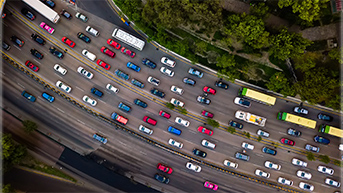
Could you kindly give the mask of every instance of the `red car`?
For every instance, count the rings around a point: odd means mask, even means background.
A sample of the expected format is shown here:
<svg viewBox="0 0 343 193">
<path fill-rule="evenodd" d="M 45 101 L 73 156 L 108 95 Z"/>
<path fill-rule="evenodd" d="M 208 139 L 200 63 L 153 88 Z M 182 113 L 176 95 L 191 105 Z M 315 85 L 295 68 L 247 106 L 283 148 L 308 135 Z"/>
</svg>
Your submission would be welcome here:
<svg viewBox="0 0 343 193">
<path fill-rule="evenodd" d="M 215 184 L 211 182 L 207 181 L 205 182 L 204 183 L 204 187 L 207 188 L 217 191 L 215 190 L 218 190 L 218 185 Z"/>
<path fill-rule="evenodd" d="M 206 117 L 211 118 L 215 117 L 214 116 L 212 113 L 205 110 L 202 110 L 201 114 Z"/>
<path fill-rule="evenodd" d="M 203 88 L 203 90 L 204 92 L 214 95 L 216 94 L 216 90 L 210 87 L 206 86 Z"/>
<path fill-rule="evenodd" d="M 210 136 L 214 135 L 213 134 L 213 131 L 202 126 L 199 126 L 198 129 L 199 132 L 206 134 Z"/>
<path fill-rule="evenodd" d="M 72 41 L 66 37 L 63 37 L 62 39 L 62 43 L 63 42 L 69 46 L 69 47 L 74 48 L 76 44 Z"/>
<path fill-rule="evenodd" d="M 108 45 L 109 45 L 115 48 L 116 49 L 120 49 L 121 45 L 113 40 L 114 39 L 108 39 L 107 41 Z"/>
<path fill-rule="evenodd" d="M 144 122 L 145 120 L 145 122 L 150 124 L 154 126 L 157 124 L 157 121 L 147 116 L 146 115 L 143 119 Z"/>
<path fill-rule="evenodd" d="M 292 140 L 285 138 L 281 138 L 280 142 L 281 140 L 281 143 L 288 145 L 293 146 L 295 145 L 295 142 Z"/>
<path fill-rule="evenodd" d="M 114 53 L 116 52 L 111 51 L 111 50 L 104 46 L 101 48 L 101 52 L 102 52 L 107 55 L 111 57 L 112 58 L 114 58 L 116 54 Z"/>
<path fill-rule="evenodd" d="M 174 170 L 170 167 L 166 165 L 160 163 L 157 165 L 157 169 L 158 169 L 168 174 L 171 174 L 173 171 Z"/>
<path fill-rule="evenodd" d="M 161 111 L 160 109 L 159 114 L 161 117 L 164 117 L 168 119 L 172 116 L 170 114 L 162 110 Z"/>
<path fill-rule="evenodd" d="M 134 58 L 136 54 L 134 54 L 136 53 L 124 47 L 122 47 L 121 50 L 122 53 L 127 55 L 131 57 L 132 58 Z"/>
<path fill-rule="evenodd" d="M 103 60 L 99 59 L 97 60 L 97 64 L 107 70 L 111 69 L 110 68 L 110 65 L 104 62 Z"/>
<path fill-rule="evenodd" d="M 26 61 L 25 65 L 34 71 L 37 72 L 39 71 L 39 67 L 35 65 L 31 62 L 29 60 L 27 61 Z"/>
</svg>

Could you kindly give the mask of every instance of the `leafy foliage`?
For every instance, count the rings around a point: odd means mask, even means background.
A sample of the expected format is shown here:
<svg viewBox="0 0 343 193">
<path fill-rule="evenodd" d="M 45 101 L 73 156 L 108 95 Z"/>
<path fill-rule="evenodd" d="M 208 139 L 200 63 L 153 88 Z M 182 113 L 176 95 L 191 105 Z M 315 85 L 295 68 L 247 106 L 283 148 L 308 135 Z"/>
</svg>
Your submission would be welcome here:
<svg viewBox="0 0 343 193">
<path fill-rule="evenodd" d="M 262 137 L 260 136 L 258 136 L 257 140 L 259 143 L 262 139 Z"/>
<path fill-rule="evenodd" d="M 2 145 L 2 150 L 3 150 L 2 154 L 3 164 L 3 168 L 4 172 L 5 172 L 11 169 L 13 165 L 19 164 L 21 160 L 27 155 L 27 151 L 25 147 L 23 145 L 17 144 L 13 141 L 11 134 L 3 134 L 1 141 Z"/>
<path fill-rule="evenodd" d="M 38 128 L 38 125 L 34 122 L 29 120 L 25 120 L 21 123 L 23 124 L 23 128 L 25 132 L 30 133 L 34 131 Z"/>
<path fill-rule="evenodd" d="M 316 52 L 306 52 L 306 53 L 294 57 L 294 65 L 295 69 L 298 69 L 302 71 L 303 72 L 305 72 L 315 67 L 317 63 L 321 56 Z"/>
<path fill-rule="evenodd" d="M 343 48 L 336 47 L 338 48 L 335 48 L 331 50 L 330 50 L 329 54 L 328 54 L 331 59 L 336 60 L 340 63 L 338 64 L 343 64 Z"/>
<path fill-rule="evenodd" d="M 219 126 L 219 122 L 210 118 L 207 119 L 207 124 L 215 128 L 218 128 Z"/>
<path fill-rule="evenodd" d="M 268 89 L 279 93 L 284 95 L 285 96 L 295 96 L 296 92 L 293 86 L 291 85 L 290 84 L 288 80 L 282 72 L 277 72 L 271 77 L 269 81 L 266 85 Z"/>
<path fill-rule="evenodd" d="M 228 126 L 227 131 L 232 134 L 236 132 L 236 129 L 233 127 L 229 127 Z"/>
<path fill-rule="evenodd" d="M 173 103 L 168 102 L 166 103 L 166 107 L 172 110 L 176 107 L 172 104 Z"/>
<path fill-rule="evenodd" d="M 311 152 L 307 152 L 306 156 L 309 161 L 314 161 L 315 159 L 314 154 Z"/>
<path fill-rule="evenodd" d="M 258 17 L 259 18 L 266 18 L 264 17 L 268 16 L 269 7 L 264 4 L 266 3 L 258 3 L 257 5 L 253 6 L 250 7 L 249 13 Z"/>
<path fill-rule="evenodd" d="M 330 163 L 330 159 L 329 156 L 325 155 L 319 155 L 319 160 L 322 162 L 326 164 Z"/>
<path fill-rule="evenodd" d="M 15 189 L 10 185 L 12 184 L 6 184 L 6 185 L 2 187 L 2 193 L 15 193 Z"/>
<path fill-rule="evenodd" d="M 179 106 L 176 108 L 179 109 L 181 114 L 187 115 L 186 114 L 188 113 L 186 109 Z"/>
</svg>

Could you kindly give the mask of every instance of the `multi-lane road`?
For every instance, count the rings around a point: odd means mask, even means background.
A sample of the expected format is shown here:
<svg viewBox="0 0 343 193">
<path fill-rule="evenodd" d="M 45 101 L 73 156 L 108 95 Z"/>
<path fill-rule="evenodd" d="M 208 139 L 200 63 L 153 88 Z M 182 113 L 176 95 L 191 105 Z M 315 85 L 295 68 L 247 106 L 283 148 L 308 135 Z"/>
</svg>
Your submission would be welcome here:
<svg viewBox="0 0 343 193">
<path fill-rule="evenodd" d="M 20 12 L 21 8 L 28 7 L 21 2 L 8 1 L 5 9 L 13 11 L 13 15 L 6 17 L 3 21 L 4 32 L 3 39 L 13 47 L 4 52 L 23 64 L 28 59 L 41 68 L 37 74 L 53 85 L 60 79 L 72 88 L 70 96 L 82 103 L 82 96 L 87 95 L 97 100 L 98 104 L 93 109 L 108 116 L 114 111 L 130 119 L 127 126 L 137 131 L 140 124 L 145 125 L 154 130 L 151 138 L 167 144 L 168 139 L 172 138 L 182 142 L 184 146 L 181 151 L 190 155 L 193 148 L 198 148 L 207 152 L 206 160 L 221 165 L 224 159 L 229 159 L 239 164 L 237 171 L 253 175 L 256 167 L 271 173 L 270 180 L 275 182 L 280 175 L 294 181 L 293 187 L 297 187 L 300 181 L 306 181 L 315 186 L 315 192 L 332 192 L 337 190 L 324 184 L 325 175 L 317 172 L 317 165 L 326 165 L 317 161 L 307 161 L 309 166 L 305 170 L 311 172 L 313 176 L 311 180 L 300 180 L 295 174 L 299 167 L 291 165 L 291 158 L 296 157 L 306 161 L 305 156 L 294 153 L 292 148 L 286 149 L 279 146 L 277 156 L 267 155 L 260 151 L 264 144 L 231 134 L 224 130 L 229 120 L 235 120 L 234 115 L 235 111 L 240 109 L 268 118 L 264 129 L 270 133 L 270 139 L 277 144 L 281 137 L 286 137 L 296 141 L 295 149 L 303 149 L 306 143 L 315 145 L 320 147 L 320 152 L 337 159 L 341 158 L 338 148 L 341 139 L 329 136 L 331 143 L 328 147 L 314 143 L 313 138 L 317 131 L 276 120 L 276 114 L 280 111 L 291 112 L 296 103 L 278 98 L 275 106 L 271 107 L 254 102 L 248 110 L 234 104 L 233 100 L 241 86 L 230 83 L 230 88 L 226 90 L 215 87 L 214 82 L 218 79 L 215 74 L 209 73 L 204 69 L 198 68 L 205 72 L 204 77 L 200 79 L 188 74 L 190 64 L 174 57 L 148 43 L 142 52 L 129 48 L 136 52 L 135 58 L 129 58 L 113 48 L 117 56 L 113 59 L 101 53 L 100 48 L 104 46 L 110 47 L 106 43 L 116 25 L 85 10 L 78 10 L 59 1 L 54 9 L 57 13 L 63 8 L 68 10 L 73 15 L 78 11 L 82 12 L 90 18 L 88 22 L 84 23 L 74 17 L 70 21 L 63 17 L 57 25 L 47 22 L 56 29 L 53 35 L 49 35 L 38 26 L 41 21 L 48 21 L 33 10 L 37 18 L 32 22 L 26 19 Z M 263 189 L 268 187 L 253 183 L 248 183 L 244 181 L 207 168 L 198 174 L 193 173 L 185 168 L 186 160 L 152 147 L 118 132 L 82 111 L 73 106 L 59 96 L 52 105 L 40 98 L 42 88 L 19 72 L 6 65 L 3 70 L 6 76 L 4 83 L 5 99 L 19 106 L 26 107 L 28 113 L 33 113 L 31 108 L 38 109 L 34 114 L 36 118 L 50 125 L 55 133 L 84 152 L 89 152 L 96 148 L 99 144 L 91 139 L 92 133 L 99 132 L 106 136 L 110 142 L 106 145 L 112 149 L 120 149 L 129 156 L 145 163 L 137 166 L 142 175 L 151 176 L 156 172 L 155 165 L 159 162 L 165 162 L 176 170 L 170 177 L 171 181 L 170 185 L 157 184 L 168 189 L 169 185 L 184 191 L 204 191 L 200 184 L 207 179 L 219 184 L 220 190 L 237 192 L 238 190 L 253 192 L 257 186 Z M 214 135 L 210 137 L 198 132 L 197 127 L 205 123 L 206 119 L 199 114 L 203 108 L 215 114 L 214 119 L 220 122 L 223 127 L 214 130 Z M 159 59 L 165 55 L 176 60 L 175 74 L 173 78 L 167 77 L 158 71 L 162 65 Z M 255 150 L 247 152 L 251 157 L 249 162 L 244 162 L 233 158 L 235 151 L 242 151 L 241 144 L 244 140 L 255 145 Z M 97 58 L 103 60 L 111 65 L 111 69 L 107 71 L 80 55 L 84 48 L 96 54 Z M 212 102 L 209 106 L 200 104 L 196 100 L 196 96 L 201 95 L 203 86 L 209 86 L 217 90 L 217 94 L 209 97 Z M 168 109 L 164 105 L 173 97 L 185 102 L 185 107 L 188 111 L 187 116 Z M 130 75 L 130 79 L 135 78 L 145 83 L 145 88 L 141 89 L 134 86 L 128 81 L 124 81 L 113 74 L 114 69 L 121 69 Z M 166 96 L 163 100 L 149 93 L 154 86 L 147 82 L 148 76 L 154 76 L 162 82 L 157 88 L 165 92 Z M 51 45 L 68 50 L 64 57 L 61 61 L 48 52 Z M 32 104 L 19 94 L 25 89 L 35 95 L 39 100 Z M 81 65 L 94 74 L 94 78 L 89 80 L 79 74 L 76 70 Z M 30 39 L 31 33 L 38 33 L 48 42 L 43 47 Z M 280 171 L 275 171 L 265 168 L 263 163 L 267 160 L 283 165 Z M 202 147 L 200 143 L 202 139 L 207 139 L 216 143 L 217 147 L 214 151 Z M 298 129 L 303 133 L 300 139 L 286 135 L 286 130 L 290 127 Z M 12 35 L 16 35 L 26 43 L 20 49 L 8 40 Z M 178 125 L 173 121 L 177 115 L 190 121 L 190 126 L 186 128 Z M 322 110 L 309 107 L 310 113 L 306 117 L 318 121 L 317 125 L 324 123 L 315 117 Z M 150 69 L 140 63 L 143 58 L 149 58 L 157 64 L 157 69 Z M 99 37 L 93 37 L 85 31 L 87 24 L 101 31 Z M 175 126 L 183 131 L 181 136 L 176 136 L 166 132 L 169 125 Z M 255 135 L 259 127 L 241 121 L 245 125 L 243 130 Z M 35 59 L 29 52 L 31 48 L 35 48 L 44 54 L 44 59 L 40 60 Z M 52 68 L 57 63 L 67 68 L 68 72 L 64 77 Z M 83 32 L 92 39 L 91 43 L 87 44 L 76 37 L 77 32 Z M 75 48 L 71 49 L 60 41 L 64 35 L 76 43 Z M 128 113 L 121 111 L 117 108 L 119 102 L 124 102 L 132 107 L 132 111 Z M 140 66 L 142 70 L 138 73 L 125 67 L 128 60 Z M 119 94 L 112 94 L 104 88 L 109 82 L 120 89 Z M 91 87 L 96 87 L 105 93 L 103 97 L 99 99 L 90 93 Z M 180 96 L 170 91 L 172 84 L 185 89 L 184 95 Z M 146 115 L 153 118 L 158 122 L 156 126 L 151 126 L 141 120 Z M 197 83 L 194 87 L 185 84 L 181 81 L 185 76 L 195 79 Z M 168 120 L 158 116 L 159 109 L 171 112 L 172 118 Z M 135 98 L 143 100 L 148 104 L 146 110 L 133 104 Z M 327 112 L 335 119 L 329 124 L 338 127 L 340 123 L 338 114 Z M 340 181 L 340 168 L 329 164 L 335 171 L 333 179 Z M 98 12 L 104 12 L 116 17 L 114 13 L 103 9 Z M 67 124 L 72 127 L 62 127 Z M 228 181 L 235 181 L 231 185 Z"/>
</svg>

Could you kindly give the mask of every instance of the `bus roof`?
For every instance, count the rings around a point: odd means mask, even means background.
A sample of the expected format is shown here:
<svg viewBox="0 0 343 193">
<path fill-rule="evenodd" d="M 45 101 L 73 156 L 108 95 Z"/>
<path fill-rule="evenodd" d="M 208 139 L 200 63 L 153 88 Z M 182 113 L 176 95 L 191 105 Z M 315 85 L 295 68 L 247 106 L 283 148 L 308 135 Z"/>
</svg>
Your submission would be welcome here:
<svg viewBox="0 0 343 193">
<path fill-rule="evenodd" d="M 283 113 L 282 116 L 282 120 L 283 120 L 300 125 L 310 128 L 314 129 L 316 126 L 316 121 L 309 119 L 298 116 L 288 113 Z"/>
<path fill-rule="evenodd" d="M 265 104 L 275 105 L 276 99 L 277 98 L 258 92 L 251 89 L 246 88 L 242 88 L 242 92 L 241 95 L 254 99 L 255 99 L 262 102 L 267 103 Z"/>
<path fill-rule="evenodd" d="M 338 128 L 333 127 L 328 125 L 326 125 L 325 128 L 325 133 L 327 133 L 331 135 L 333 135 L 337 137 L 343 138 L 343 130 Z"/>
</svg>

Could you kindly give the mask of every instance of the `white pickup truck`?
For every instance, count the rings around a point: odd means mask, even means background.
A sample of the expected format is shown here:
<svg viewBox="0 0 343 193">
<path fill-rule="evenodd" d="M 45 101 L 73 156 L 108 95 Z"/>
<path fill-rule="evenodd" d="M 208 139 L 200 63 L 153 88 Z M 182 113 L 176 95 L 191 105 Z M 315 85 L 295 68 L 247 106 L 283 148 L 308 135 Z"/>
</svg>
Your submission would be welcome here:
<svg viewBox="0 0 343 193">
<path fill-rule="evenodd" d="M 266 118 L 255 115 L 248 112 L 238 111 L 236 111 L 235 116 L 236 118 L 247 122 L 250 123 L 263 127 L 264 127 L 267 119 Z"/>
</svg>

